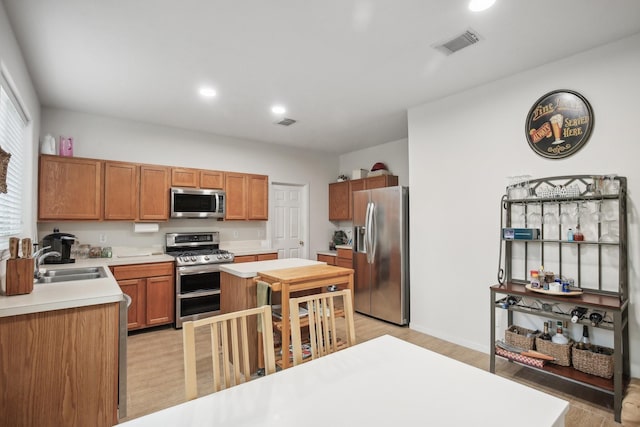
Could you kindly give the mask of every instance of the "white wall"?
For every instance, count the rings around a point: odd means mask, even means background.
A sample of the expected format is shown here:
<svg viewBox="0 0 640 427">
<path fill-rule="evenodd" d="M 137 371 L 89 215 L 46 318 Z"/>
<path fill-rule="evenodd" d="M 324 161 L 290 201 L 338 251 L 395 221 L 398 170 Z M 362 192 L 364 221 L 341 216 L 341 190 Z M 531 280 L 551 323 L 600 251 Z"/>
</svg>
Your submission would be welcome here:
<svg viewBox="0 0 640 427">
<path fill-rule="evenodd" d="M 638 123 L 640 91 L 640 34 L 630 38 L 516 75 L 428 104 L 409 110 L 409 157 L 411 197 L 411 327 L 456 343 L 489 352 L 489 286 L 496 283 L 498 260 L 500 199 L 505 190 L 508 176 L 528 174 L 538 177 L 574 174 L 600 174 L 615 173 L 628 177 L 629 201 L 630 328 L 632 375 L 640 376 L 639 280 L 640 242 L 637 207 L 640 194 L 640 183 Z M 583 149 L 568 159 L 550 160 L 537 156 L 526 143 L 524 124 L 529 109 L 540 96 L 555 89 L 572 89 L 584 95 L 593 107 L 595 122 L 591 139 Z"/>
<path fill-rule="evenodd" d="M 339 174 L 344 174 L 351 178 L 352 171 L 358 169 L 364 169 L 369 171 L 374 164 L 378 162 L 384 162 L 391 173 L 398 176 L 399 185 L 404 186 L 409 186 L 408 144 L 407 138 L 344 154 L 339 157 Z"/>
<path fill-rule="evenodd" d="M 57 109 L 43 108 L 41 134 L 51 133 L 57 138 L 61 135 L 74 137 L 74 156 L 165 165 L 252 173 L 269 175 L 270 182 L 301 184 L 309 184 L 309 201 L 310 247 L 324 246 L 332 226 L 328 219 L 328 183 L 334 180 L 338 156 L 315 151 L 299 149 L 203 133 Z M 55 225 L 62 231 L 76 234 L 81 242 L 98 245 L 97 236 L 106 232 L 109 246 L 146 246 L 163 243 L 164 232 L 208 229 L 221 231 L 221 240 L 262 240 L 267 232 L 267 223 L 237 221 L 221 222 L 206 220 L 173 220 L 162 224 L 159 232 L 151 234 L 134 234 L 132 223 L 95 222 L 87 223 L 39 223 L 39 237 L 49 234 Z M 236 238 L 233 234 L 234 230 L 239 233 Z"/>
</svg>

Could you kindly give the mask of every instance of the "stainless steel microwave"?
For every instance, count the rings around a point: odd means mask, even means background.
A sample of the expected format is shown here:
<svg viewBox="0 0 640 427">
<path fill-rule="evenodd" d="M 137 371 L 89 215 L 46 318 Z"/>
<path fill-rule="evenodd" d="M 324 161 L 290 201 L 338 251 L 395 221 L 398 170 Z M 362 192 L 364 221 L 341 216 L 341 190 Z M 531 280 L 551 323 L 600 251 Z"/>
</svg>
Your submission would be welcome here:
<svg viewBox="0 0 640 427">
<path fill-rule="evenodd" d="M 225 218 L 225 208 L 226 196 L 224 191 L 220 190 L 187 188 L 171 187 L 170 194 L 171 218 Z"/>
</svg>

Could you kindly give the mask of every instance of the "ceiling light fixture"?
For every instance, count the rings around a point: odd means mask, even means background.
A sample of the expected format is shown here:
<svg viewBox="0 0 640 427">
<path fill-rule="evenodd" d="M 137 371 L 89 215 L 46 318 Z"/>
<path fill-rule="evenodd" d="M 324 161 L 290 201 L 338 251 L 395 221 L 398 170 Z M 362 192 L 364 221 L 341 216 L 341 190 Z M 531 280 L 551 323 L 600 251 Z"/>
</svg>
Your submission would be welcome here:
<svg viewBox="0 0 640 427">
<path fill-rule="evenodd" d="M 271 108 L 272 113 L 281 115 L 282 114 L 286 113 L 286 109 L 282 106 L 278 105 L 276 105 Z"/>
<path fill-rule="evenodd" d="M 212 88 L 208 87 L 204 87 L 200 88 L 199 92 L 201 96 L 209 98 L 214 97 L 217 95 L 216 90 Z"/>
<path fill-rule="evenodd" d="M 495 0 L 471 0 L 468 7 L 472 11 L 476 12 L 483 11 L 487 9 L 492 6 L 495 2 Z"/>
</svg>

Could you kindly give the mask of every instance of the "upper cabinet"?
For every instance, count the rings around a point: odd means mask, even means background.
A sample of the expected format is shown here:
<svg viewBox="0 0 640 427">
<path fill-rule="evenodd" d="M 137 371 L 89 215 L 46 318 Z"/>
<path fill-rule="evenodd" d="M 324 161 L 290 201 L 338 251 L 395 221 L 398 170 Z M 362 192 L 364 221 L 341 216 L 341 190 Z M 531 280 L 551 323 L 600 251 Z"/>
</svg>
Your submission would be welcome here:
<svg viewBox="0 0 640 427">
<path fill-rule="evenodd" d="M 38 216 L 39 220 L 98 220 L 102 219 L 103 194 L 102 175 L 103 162 L 99 160 L 79 158 L 41 155 L 39 165 L 39 185 Z"/>
<path fill-rule="evenodd" d="M 171 186 L 174 187 L 200 188 L 207 189 L 224 189 L 225 177 L 225 173 L 222 171 L 206 170 L 187 168 L 177 168 L 173 167 L 171 170 Z"/>
<path fill-rule="evenodd" d="M 139 197 L 140 201 L 139 220 L 144 221 L 166 221 L 169 217 L 169 199 L 170 177 L 170 168 L 161 166 L 149 165 L 140 165 L 140 192 Z"/>
<path fill-rule="evenodd" d="M 227 172 L 225 176 L 226 208 L 226 220 L 268 220 L 268 176 Z"/>
<path fill-rule="evenodd" d="M 226 220 L 268 220 L 268 176 L 240 173 L 153 165 L 84 158 L 40 155 L 39 166 L 38 221 L 70 220 L 88 220 L 167 221 L 170 215 L 170 186 L 209 189 L 224 189 L 226 193 Z"/>
<path fill-rule="evenodd" d="M 104 220 L 136 220 L 138 213 L 139 173 L 139 168 L 138 164 L 119 162 L 105 161 L 104 184 Z"/>
<path fill-rule="evenodd" d="M 373 177 L 333 183 L 329 183 L 329 220 L 333 221 L 348 220 L 352 220 L 352 193 L 355 191 L 394 186 L 398 186 L 398 177 L 393 175 L 379 175 Z"/>
</svg>

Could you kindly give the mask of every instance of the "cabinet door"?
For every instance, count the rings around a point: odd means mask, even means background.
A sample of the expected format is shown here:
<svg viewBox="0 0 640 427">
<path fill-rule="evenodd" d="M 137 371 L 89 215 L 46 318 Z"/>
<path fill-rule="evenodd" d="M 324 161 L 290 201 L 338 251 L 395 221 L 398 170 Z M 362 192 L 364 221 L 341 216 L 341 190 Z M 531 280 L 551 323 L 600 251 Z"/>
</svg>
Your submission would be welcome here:
<svg viewBox="0 0 640 427">
<path fill-rule="evenodd" d="M 199 176 L 200 178 L 199 170 L 195 169 L 179 168 L 171 168 L 171 186 L 180 187 L 186 187 L 197 188 L 199 185 Z"/>
<path fill-rule="evenodd" d="M 38 216 L 39 220 L 100 220 L 102 216 L 102 168 L 103 162 L 99 160 L 54 156 L 41 156 L 39 163 L 39 183 Z"/>
<path fill-rule="evenodd" d="M 225 219 L 230 220 L 243 220 L 247 218 L 247 175 L 238 173 L 231 173 L 229 172 L 225 174 L 226 204 L 226 214 Z"/>
<path fill-rule="evenodd" d="M 257 257 L 254 255 L 246 255 L 242 256 L 235 256 L 234 259 L 234 263 L 240 263 L 257 261 Z"/>
<path fill-rule="evenodd" d="M 132 300 L 128 310 L 128 330 L 137 329 L 144 326 L 144 318 L 143 314 L 145 310 L 145 295 L 144 291 L 145 287 L 145 279 L 128 279 L 126 280 L 119 280 L 118 283 L 123 293 L 127 294 Z"/>
<path fill-rule="evenodd" d="M 135 220 L 138 212 L 138 196 L 139 180 L 138 167 L 136 164 L 117 162 L 106 162 L 105 167 L 104 190 L 104 219 L 109 220 Z"/>
<path fill-rule="evenodd" d="M 200 188 L 207 189 L 225 189 L 225 175 L 223 171 L 218 171 L 200 170 Z"/>
<path fill-rule="evenodd" d="M 146 325 L 151 326 L 170 323 L 174 321 L 175 294 L 174 289 L 173 276 L 163 276 L 159 277 L 146 278 Z"/>
<path fill-rule="evenodd" d="M 349 211 L 350 197 L 350 184 L 348 180 L 343 182 L 338 182 L 329 184 L 329 220 L 346 220 L 350 219 Z"/>
<path fill-rule="evenodd" d="M 260 175 L 250 175 L 248 178 L 248 215 L 247 219 L 252 220 L 268 220 L 268 176 Z"/>
<path fill-rule="evenodd" d="M 169 168 L 160 166 L 142 165 L 140 168 L 140 190 L 139 197 L 140 201 L 139 220 L 164 221 L 169 219 Z"/>
<path fill-rule="evenodd" d="M 365 183 L 366 189 L 383 188 L 381 187 L 398 186 L 398 177 L 391 175 L 380 175 L 378 176 L 372 177 L 364 179 Z"/>
</svg>

